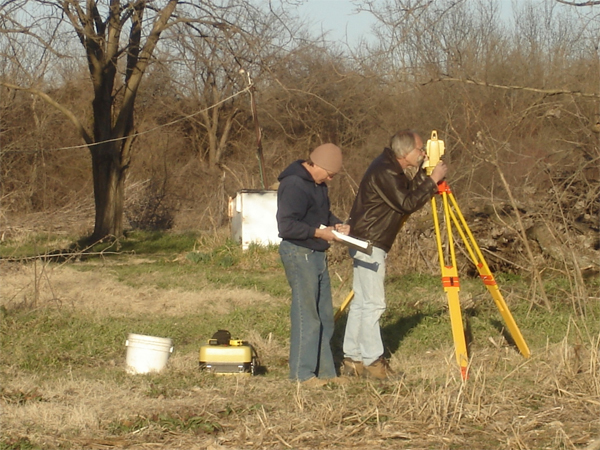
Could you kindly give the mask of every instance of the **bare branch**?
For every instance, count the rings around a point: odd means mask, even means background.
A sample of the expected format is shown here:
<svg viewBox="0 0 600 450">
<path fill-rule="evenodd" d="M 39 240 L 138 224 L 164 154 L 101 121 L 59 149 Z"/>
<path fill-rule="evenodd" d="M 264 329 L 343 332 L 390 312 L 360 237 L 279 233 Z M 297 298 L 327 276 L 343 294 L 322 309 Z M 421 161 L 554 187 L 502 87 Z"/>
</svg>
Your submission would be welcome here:
<svg viewBox="0 0 600 450">
<path fill-rule="evenodd" d="M 29 31 L 30 30 L 22 26 L 17 28 L 2 28 L 0 32 L 8 34 L 11 33 L 16 33 L 32 37 L 40 43 L 45 49 L 45 50 L 50 52 L 56 56 L 61 57 L 65 55 L 58 51 L 51 46 L 50 43 L 38 35 Z"/>
<path fill-rule="evenodd" d="M 333 104 L 319 95 L 305 90 L 286 87 L 280 80 L 276 79 L 275 80 L 285 91 L 300 93 L 317 99 L 321 102 L 332 108 L 335 112 L 340 114 L 343 118 L 349 121 L 352 121 L 346 114 Z"/>
<path fill-rule="evenodd" d="M 75 126 L 77 130 L 88 146 L 93 143 L 92 139 L 83 125 L 75 115 L 68 109 L 59 103 L 57 102 L 44 92 L 31 87 L 24 87 L 1 81 L 0 84 L 10 89 L 20 90 L 32 93 L 57 109 L 65 115 Z"/>
<path fill-rule="evenodd" d="M 514 85 L 501 85 L 474 80 L 449 77 L 445 77 L 441 78 L 433 79 L 421 84 L 423 86 L 437 82 L 456 82 L 481 86 L 490 87 L 507 90 L 520 90 L 541 93 L 549 96 L 562 95 L 570 95 L 578 97 L 591 98 L 596 99 L 600 98 L 600 94 L 590 93 L 584 93 L 579 91 L 575 91 L 559 89 L 542 89 L 530 87 Z"/>
<path fill-rule="evenodd" d="M 164 30 L 178 2 L 177 0 L 170 0 L 167 6 L 164 7 L 156 21 L 143 49 L 141 51 L 138 61 L 132 69 L 130 77 L 127 81 L 126 91 L 124 95 L 123 104 L 116 123 L 114 136 L 119 137 L 124 136 L 127 130 L 128 122 L 133 110 L 135 98 L 144 73 L 148 65 L 153 52 L 159 40 L 161 34 Z"/>
<path fill-rule="evenodd" d="M 600 5 L 600 1 L 595 1 L 575 2 L 563 0 L 556 0 L 558 4 L 559 3 L 571 6 L 581 7 L 586 6 L 595 6 Z"/>
</svg>

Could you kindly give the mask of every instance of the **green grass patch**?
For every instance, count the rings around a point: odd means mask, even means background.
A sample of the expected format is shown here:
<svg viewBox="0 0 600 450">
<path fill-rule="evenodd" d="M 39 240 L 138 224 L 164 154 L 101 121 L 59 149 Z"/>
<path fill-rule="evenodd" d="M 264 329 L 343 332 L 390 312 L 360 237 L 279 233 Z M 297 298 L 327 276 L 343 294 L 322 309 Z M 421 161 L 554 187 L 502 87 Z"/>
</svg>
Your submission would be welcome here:
<svg viewBox="0 0 600 450">
<path fill-rule="evenodd" d="M 7 259 L 13 259 L 17 260 L 40 255 L 48 255 L 59 252 L 63 248 L 68 248 L 76 238 L 63 235 L 58 235 L 45 233 L 29 235 L 26 239 L 7 239 L 0 242 L 0 258 Z"/>
<path fill-rule="evenodd" d="M 73 369 L 100 368 L 110 368 L 123 359 L 126 350 L 125 342 L 129 333 L 172 338 L 176 352 L 196 352 L 217 329 L 229 329 L 235 337 L 242 337 L 253 330 L 265 336 L 271 333 L 278 339 L 285 340 L 289 334 L 288 305 L 267 305 L 261 304 L 235 310 L 217 317 L 206 312 L 178 317 L 162 316 L 158 314 L 152 316 L 142 315 L 122 317 L 100 316 L 80 311 L 47 309 L 30 311 L 4 311 L 3 325 L 0 335 L 0 344 L 4 350 L 0 356 L 0 363 L 13 366 L 27 372 L 59 372 L 66 367 Z"/>
<path fill-rule="evenodd" d="M 137 230 L 135 231 L 127 232 L 124 237 L 117 239 L 100 242 L 86 248 L 86 252 L 94 255 L 109 252 L 129 253 L 139 255 L 175 255 L 193 249 L 197 244 L 200 237 L 198 233 L 191 232 L 179 233 L 173 233 L 161 231 L 145 231 Z M 72 247 L 79 250 L 85 246 L 80 242 Z"/>
<path fill-rule="evenodd" d="M 176 255 L 180 253 L 193 250 L 201 241 L 201 235 L 195 232 L 175 233 L 160 231 L 130 231 L 118 239 L 109 239 L 91 244 L 86 243 L 86 238 L 82 239 L 67 236 L 44 233 L 33 235 L 24 240 L 7 240 L 0 243 L 0 257 L 15 259 L 39 256 L 55 257 L 63 260 L 68 258 L 72 254 L 79 254 L 79 258 L 105 258 L 109 256 L 114 257 L 118 254 L 153 255 Z"/>
<path fill-rule="evenodd" d="M 392 354 L 399 350 L 412 354 L 453 345 L 453 340 L 446 294 L 443 290 L 439 277 L 424 275 L 390 277 L 386 281 L 386 295 L 388 306 L 381 321 L 383 339 L 388 352 Z M 521 278 L 501 276 L 509 285 L 507 290 L 500 289 L 511 313 L 529 348 L 542 347 L 548 343 L 559 343 L 567 336 L 570 344 L 587 341 L 600 331 L 600 304 L 596 302 L 585 302 L 585 315 L 569 301 L 565 301 L 563 290 L 551 291 L 552 311 L 526 300 L 529 290 L 529 282 Z M 461 278 L 460 294 L 463 323 L 468 343 L 481 347 L 490 346 L 489 338 L 501 343 L 503 337 L 510 343 L 512 339 L 502 316 L 491 295 L 479 278 Z M 564 288 L 564 280 L 550 280 L 557 286 Z"/>
<path fill-rule="evenodd" d="M 185 253 L 185 259 L 169 258 L 149 259 L 143 262 L 134 264 L 108 264 L 106 269 L 117 276 L 119 281 L 133 287 L 152 286 L 161 289 L 201 290 L 209 284 L 226 288 L 241 288 L 257 290 L 277 297 L 289 295 L 289 288 L 276 246 L 265 247 L 251 246 L 244 252 L 240 245 L 230 240 L 227 240 L 213 249 L 201 248 Z M 77 269 L 83 271 L 106 270 L 94 265 L 77 265 Z M 180 246 L 188 241 L 182 240 Z M 135 254 L 141 255 L 136 249 Z M 203 243 L 201 238 L 197 243 Z M 335 286 L 337 280 L 333 280 Z"/>
<path fill-rule="evenodd" d="M 247 264 L 224 268 L 218 264 L 203 264 L 188 262 L 158 260 L 129 265 L 125 264 L 111 265 L 104 267 L 79 265 L 74 267 L 81 271 L 94 271 L 103 270 L 115 275 L 119 281 L 129 286 L 136 288 L 152 286 L 161 289 L 176 289 L 194 291 L 200 290 L 212 285 L 222 288 L 245 288 L 267 293 L 276 297 L 289 295 L 289 286 L 282 266 L 277 263 L 263 269 L 258 263 L 258 268 Z"/>
<path fill-rule="evenodd" d="M 214 418 L 200 415 L 190 412 L 182 412 L 178 413 L 164 413 L 147 416 L 138 415 L 132 418 L 111 422 L 108 427 L 109 432 L 114 435 L 120 435 L 135 432 L 151 427 L 159 428 L 167 432 L 191 432 L 195 434 L 213 434 L 223 430 L 223 428 Z"/>
<path fill-rule="evenodd" d="M 31 442 L 29 438 L 25 436 L 3 436 L 0 441 L 0 450 L 41 450 L 41 447 Z"/>
</svg>

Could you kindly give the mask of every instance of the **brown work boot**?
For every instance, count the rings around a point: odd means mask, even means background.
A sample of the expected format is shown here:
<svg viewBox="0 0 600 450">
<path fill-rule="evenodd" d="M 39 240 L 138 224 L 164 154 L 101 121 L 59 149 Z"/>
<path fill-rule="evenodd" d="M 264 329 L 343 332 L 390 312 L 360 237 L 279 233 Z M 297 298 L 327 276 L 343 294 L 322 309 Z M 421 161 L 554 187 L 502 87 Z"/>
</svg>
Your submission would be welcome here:
<svg viewBox="0 0 600 450">
<path fill-rule="evenodd" d="M 364 366 L 364 371 L 363 373 L 366 378 L 373 378 L 383 380 L 395 379 L 399 376 L 401 378 L 403 374 L 397 374 L 390 368 L 389 363 L 382 355 L 375 361 L 368 366 Z"/>
<path fill-rule="evenodd" d="M 364 366 L 362 361 L 355 361 L 349 358 L 344 358 L 341 368 L 341 375 L 353 377 L 358 377 L 362 376 L 364 370 Z"/>
<path fill-rule="evenodd" d="M 352 380 L 349 378 L 345 376 L 340 376 L 338 377 L 331 378 L 326 380 L 328 384 L 329 383 L 337 385 L 344 385 L 349 384 Z"/>
<path fill-rule="evenodd" d="M 315 377 L 312 377 L 308 379 L 301 382 L 300 383 L 301 386 L 307 388 L 315 388 L 322 387 L 326 385 L 328 381 L 326 380 Z"/>
</svg>

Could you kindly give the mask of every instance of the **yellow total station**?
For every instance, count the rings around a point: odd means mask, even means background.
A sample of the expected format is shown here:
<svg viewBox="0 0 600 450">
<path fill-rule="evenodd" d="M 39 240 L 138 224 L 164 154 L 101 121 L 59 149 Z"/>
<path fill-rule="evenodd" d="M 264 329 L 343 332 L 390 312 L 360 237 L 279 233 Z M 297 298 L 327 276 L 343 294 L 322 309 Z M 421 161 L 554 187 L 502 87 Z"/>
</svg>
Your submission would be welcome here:
<svg viewBox="0 0 600 450">
<path fill-rule="evenodd" d="M 445 145 L 443 140 L 439 140 L 437 135 L 437 131 L 433 130 L 431 134 L 431 138 L 427 142 L 426 146 L 426 150 L 428 158 L 423 162 L 422 166 L 426 171 L 429 176 L 437 164 L 438 164 L 445 152 Z"/>
</svg>

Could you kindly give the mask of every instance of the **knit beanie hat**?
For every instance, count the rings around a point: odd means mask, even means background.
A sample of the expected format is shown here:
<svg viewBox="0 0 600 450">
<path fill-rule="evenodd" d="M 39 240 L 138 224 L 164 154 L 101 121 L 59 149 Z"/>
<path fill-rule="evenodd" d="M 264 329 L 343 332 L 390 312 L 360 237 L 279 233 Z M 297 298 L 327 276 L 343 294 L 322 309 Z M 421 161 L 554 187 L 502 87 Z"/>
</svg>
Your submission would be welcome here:
<svg viewBox="0 0 600 450">
<path fill-rule="evenodd" d="M 342 153 L 339 147 L 330 143 L 326 144 L 323 144 L 314 149 L 310 155 L 310 160 L 315 164 L 329 172 L 336 174 L 342 169 Z"/>
</svg>

